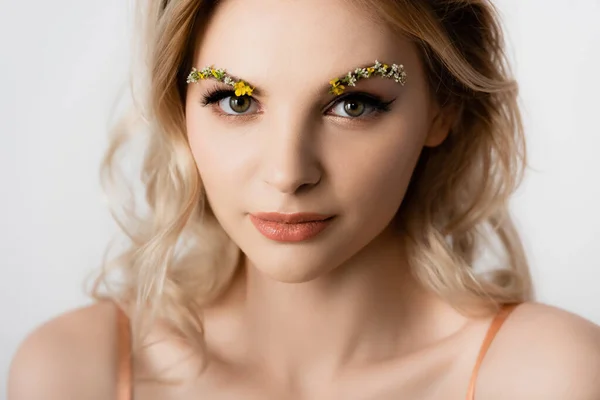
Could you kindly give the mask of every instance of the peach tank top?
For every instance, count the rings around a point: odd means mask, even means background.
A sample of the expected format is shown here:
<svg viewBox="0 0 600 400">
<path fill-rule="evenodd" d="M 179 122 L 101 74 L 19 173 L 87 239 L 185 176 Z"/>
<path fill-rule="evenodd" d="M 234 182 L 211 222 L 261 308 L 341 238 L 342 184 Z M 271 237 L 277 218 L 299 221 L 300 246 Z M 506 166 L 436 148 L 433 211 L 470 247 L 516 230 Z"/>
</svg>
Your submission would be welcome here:
<svg viewBox="0 0 600 400">
<path fill-rule="evenodd" d="M 131 355 L 131 336 L 129 319 L 119 306 L 118 309 L 117 328 L 118 334 L 118 368 L 116 400 L 133 400 L 132 358 Z M 479 370 L 487 351 L 500 328 L 506 319 L 519 304 L 506 304 L 501 308 L 492 321 L 489 327 L 478 354 L 471 377 L 468 388 L 466 400 L 475 400 L 475 387 Z"/>
</svg>

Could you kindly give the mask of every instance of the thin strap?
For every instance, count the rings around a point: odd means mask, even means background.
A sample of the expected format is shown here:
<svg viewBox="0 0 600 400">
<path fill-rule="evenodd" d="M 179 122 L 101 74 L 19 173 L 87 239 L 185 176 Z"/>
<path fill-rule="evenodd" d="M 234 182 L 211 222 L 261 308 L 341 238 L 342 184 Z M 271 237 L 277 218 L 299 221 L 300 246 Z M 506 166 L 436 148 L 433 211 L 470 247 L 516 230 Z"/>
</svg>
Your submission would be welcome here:
<svg viewBox="0 0 600 400">
<path fill-rule="evenodd" d="M 118 348 L 118 356 L 117 383 L 116 400 L 130 400 L 133 398 L 132 393 L 132 367 L 131 334 L 129 318 L 121 308 L 122 307 L 117 306 L 117 326 Z"/>
<path fill-rule="evenodd" d="M 517 306 L 519 304 L 504 304 L 495 317 L 490 326 L 485 337 L 479 352 L 471 378 L 468 389 L 467 400 L 475 400 L 475 387 L 479 370 L 487 351 L 500 328 L 506 319 Z"/>
</svg>

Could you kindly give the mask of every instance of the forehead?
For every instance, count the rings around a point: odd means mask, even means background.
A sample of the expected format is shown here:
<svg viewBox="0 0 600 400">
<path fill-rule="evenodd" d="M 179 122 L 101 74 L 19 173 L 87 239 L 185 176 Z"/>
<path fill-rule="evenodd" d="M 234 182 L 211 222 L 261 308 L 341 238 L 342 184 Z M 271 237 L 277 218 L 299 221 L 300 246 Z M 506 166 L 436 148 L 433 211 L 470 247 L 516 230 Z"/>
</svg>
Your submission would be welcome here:
<svg viewBox="0 0 600 400">
<path fill-rule="evenodd" d="M 273 86 L 269 89 L 286 87 L 290 90 L 297 90 L 311 82 L 318 86 L 365 64 L 380 60 L 384 62 L 404 64 L 408 71 L 417 65 L 416 53 L 409 41 L 394 34 L 365 11 L 356 7 L 348 0 L 223 0 L 218 5 L 208 25 L 199 41 L 194 64 L 199 67 L 213 65 L 224 68 L 229 72 L 251 82 Z"/>
</svg>

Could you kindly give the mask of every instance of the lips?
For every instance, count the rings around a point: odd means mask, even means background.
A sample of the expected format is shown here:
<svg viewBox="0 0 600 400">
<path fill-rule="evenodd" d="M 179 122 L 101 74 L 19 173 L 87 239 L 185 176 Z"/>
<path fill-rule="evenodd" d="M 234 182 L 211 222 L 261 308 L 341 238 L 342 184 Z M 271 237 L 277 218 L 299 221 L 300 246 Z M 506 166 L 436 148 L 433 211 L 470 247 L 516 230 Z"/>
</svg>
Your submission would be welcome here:
<svg viewBox="0 0 600 400">
<path fill-rule="evenodd" d="M 326 215 L 315 213 L 291 213 L 287 214 L 281 213 L 257 213 L 251 214 L 255 217 L 267 221 L 292 224 L 297 223 L 301 223 L 317 221 L 323 221 L 332 217 L 331 215 Z"/>
<path fill-rule="evenodd" d="M 315 237 L 329 226 L 334 216 L 315 213 L 295 213 L 291 214 L 273 213 L 256 213 L 250 215 L 250 220 L 259 232 L 264 236 L 269 239 L 280 242 L 298 242 L 307 240 Z"/>
</svg>

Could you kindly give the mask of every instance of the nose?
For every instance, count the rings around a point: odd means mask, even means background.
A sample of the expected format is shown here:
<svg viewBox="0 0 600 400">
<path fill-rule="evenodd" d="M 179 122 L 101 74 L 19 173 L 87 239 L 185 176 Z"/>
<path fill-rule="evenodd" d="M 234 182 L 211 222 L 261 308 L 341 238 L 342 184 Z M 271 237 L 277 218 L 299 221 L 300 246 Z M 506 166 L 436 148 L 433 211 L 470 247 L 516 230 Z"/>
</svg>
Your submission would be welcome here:
<svg viewBox="0 0 600 400">
<path fill-rule="evenodd" d="M 313 187 L 319 183 L 322 177 L 322 169 L 317 154 L 318 143 L 313 136 L 309 124 L 294 123 L 289 120 L 284 121 L 265 135 L 264 151 L 261 155 L 262 179 L 266 184 L 282 193 L 289 194 L 295 194 Z"/>
</svg>

